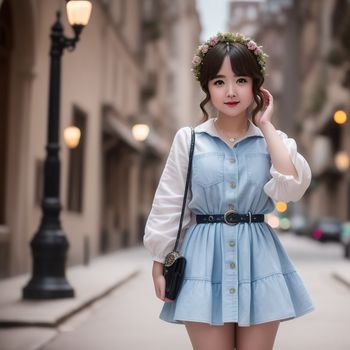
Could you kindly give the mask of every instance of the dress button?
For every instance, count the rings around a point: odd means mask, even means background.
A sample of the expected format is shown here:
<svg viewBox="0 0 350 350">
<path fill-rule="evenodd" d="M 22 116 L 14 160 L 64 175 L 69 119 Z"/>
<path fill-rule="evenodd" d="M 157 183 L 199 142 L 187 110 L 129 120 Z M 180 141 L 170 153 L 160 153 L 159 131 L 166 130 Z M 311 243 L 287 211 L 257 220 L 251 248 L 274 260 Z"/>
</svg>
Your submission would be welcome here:
<svg viewBox="0 0 350 350">
<path fill-rule="evenodd" d="M 229 292 L 232 294 L 235 293 L 235 288 L 230 288 Z"/>
<path fill-rule="evenodd" d="M 235 163 L 235 159 L 230 159 L 230 163 Z"/>
<path fill-rule="evenodd" d="M 231 189 L 232 188 L 235 188 L 236 186 L 235 182 L 232 181 L 230 184 Z"/>
<path fill-rule="evenodd" d="M 231 247 L 235 246 L 235 241 L 233 240 L 232 239 L 229 243 L 229 244 Z"/>
<path fill-rule="evenodd" d="M 232 263 L 230 263 L 231 270 L 232 269 L 234 269 L 236 265 L 235 264 L 233 261 Z"/>
</svg>

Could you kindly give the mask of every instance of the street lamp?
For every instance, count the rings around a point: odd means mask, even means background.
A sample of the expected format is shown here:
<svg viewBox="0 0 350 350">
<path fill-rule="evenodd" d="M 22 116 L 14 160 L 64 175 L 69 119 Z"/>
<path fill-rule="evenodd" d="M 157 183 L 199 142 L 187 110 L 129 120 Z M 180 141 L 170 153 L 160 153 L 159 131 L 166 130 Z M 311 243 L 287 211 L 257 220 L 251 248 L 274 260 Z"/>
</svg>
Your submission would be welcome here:
<svg viewBox="0 0 350 350">
<path fill-rule="evenodd" d="M 83 28 L 88 23 L 92 7 L 90 1 L 80 1 L 70 0 L 66 5 L 68 18 L 75 34 L 73 38 L 64 37 L 59 10 L 56 15 L 56 21 L 51 28 L 50 73 L 49 94 L 47 152 L 44 167 L 44 189 L 42 203 L 42 216 L 41 223 L 31 242 L 31 248 L 33 260 L 32 278 L 23 289 L 22 299 L 50 299 L 74 297 L 74 290 L 69 284 L 65 276 L 65 270 L 66 254 L 69 244 L 61 227 L 59 216 L 61 209 L 59 197 L 60 171 L 59 148 L 59 114 L 60 92 L 60 78 L 61 58 L 64 48 L 73 51 Z"/>
</svg>

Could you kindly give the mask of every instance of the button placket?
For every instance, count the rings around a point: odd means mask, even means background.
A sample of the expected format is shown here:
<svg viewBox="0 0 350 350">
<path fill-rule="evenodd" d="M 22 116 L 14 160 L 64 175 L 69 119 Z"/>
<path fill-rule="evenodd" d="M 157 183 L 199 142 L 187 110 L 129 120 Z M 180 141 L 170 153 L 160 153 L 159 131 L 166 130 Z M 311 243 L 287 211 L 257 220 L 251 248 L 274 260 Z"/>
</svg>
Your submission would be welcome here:
<svg viewBox="0 0 350 350">
<path fill-rule="evenodd" d="M 227 166 L 227 170 L 230 175 L 232 174 L 232 166 L 236 163 L 236 159 L 235 159 L 234 155 L 230 155 L 232 156 L 229 156 L 228 161 L 229 165 Z M 236 181 L 231 178 L 232 179 L 228 179 L 228 184 L 232 190 L 236 188 Z M 236 172 L 236 167 L 234 167 L 233 174 L 237 173 Z"/>
<path fill-rule="evenodd" d="M 237 259 L 236 240 L 237 230 L 231 228 L 233 226 L 225 225 L 225 242 L 224 257 L 224 264 L 225 272 L 223 276 L 222 287 L 223 287 L 224 295 L 223 319 L 230 319 L 238 317 L 238 284 Z M 237 184 L 238 170 L 235 164 L 236 162 L 235 152 L 234 152 L 228 156 L 225 168 L 225 173 L 227 177 L 225 178 L 227 186 L 232 192 L 228 191 L 227 204 L 227 210 L 236 210 L 234 194 L 236 190 Z"/>
<path fill-rule="evenodd" d="M 237 294 L 238 282 L 237 269 L 232 267 L 232 262 L 236 268 L 237 253 L 235 248 L 236 242 L 236 237 L 237 233 L 236 230 L 230 230 L 228 226 L 228 230 L 225 230 L 226 241 L 224 253 L 225 255 L 225 269 L 226 271 L 223 276 L 223 290 L 225 290 L 224 302 L 223 315 L 223 319 L 232 319 L 232 317 L 238 317 L 238 292 Z"/>
</svg>

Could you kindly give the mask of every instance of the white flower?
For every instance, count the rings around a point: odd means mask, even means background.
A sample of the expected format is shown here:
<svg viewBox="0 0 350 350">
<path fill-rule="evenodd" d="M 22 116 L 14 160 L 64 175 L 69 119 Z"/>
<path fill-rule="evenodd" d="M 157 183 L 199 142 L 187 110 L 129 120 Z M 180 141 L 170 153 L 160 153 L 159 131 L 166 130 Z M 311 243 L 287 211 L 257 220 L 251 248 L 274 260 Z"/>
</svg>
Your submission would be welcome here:
<svg viewBox="0 0 350 350">
<path fill-rule="evenodd" d="M 207 52 L 209 48 L 209 46 L 207 45 L 202 45 L 201 49 L 202 53 L 207 53 Z"/>
</svg>

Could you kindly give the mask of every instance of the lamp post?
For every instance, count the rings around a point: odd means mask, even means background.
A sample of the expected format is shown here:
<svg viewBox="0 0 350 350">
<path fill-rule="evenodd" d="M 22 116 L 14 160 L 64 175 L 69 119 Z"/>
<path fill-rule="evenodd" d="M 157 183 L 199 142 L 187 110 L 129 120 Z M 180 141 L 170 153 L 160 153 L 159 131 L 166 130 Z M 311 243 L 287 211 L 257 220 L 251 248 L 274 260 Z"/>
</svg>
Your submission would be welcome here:
<svg viewBox="0 0 350 350">
<path fill-rule="evenodd" d="M 63 29 L 60 19 L 60 12 L 56 13 L 57 18 L 51 29 L 50 72 L 48 118 L 47 154 L 44 166 L 44 190 L 42 204 L 42 216 L 41 223 L 31 242 L 31 248 L 33 260 L 32 276 L 28 283 L 23 289 L 22 299 L 50 299 L 74 297 L 74 291 L 65 277 L 65 269 L 66 255 L 69 245 L 68 241 L 61 227 L 59 216 L 61 209 L 59 197 L 60 171 L 59 148 L 59 114 L 60 92 L 60 78 L 61 58 L 64 48 L 73 51 L 83 28 L 88 23 L 92 7 L 90 1 L 78 1 L 72 0 L 67 2 L 67 15 L 75 34 L 73 38 L 64 37 Z"/>
</svg>

